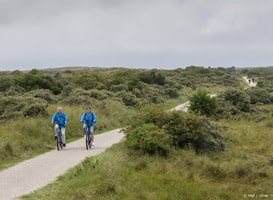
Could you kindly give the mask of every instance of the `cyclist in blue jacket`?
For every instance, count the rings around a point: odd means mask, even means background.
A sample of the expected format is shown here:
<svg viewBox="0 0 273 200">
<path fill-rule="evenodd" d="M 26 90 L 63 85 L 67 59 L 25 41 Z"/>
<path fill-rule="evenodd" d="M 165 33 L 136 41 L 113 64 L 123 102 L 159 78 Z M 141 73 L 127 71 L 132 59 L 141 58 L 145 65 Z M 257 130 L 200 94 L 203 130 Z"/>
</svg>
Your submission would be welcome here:
<svg viewBox="0 0 273 200">
<path fill-rule="evenodd" d="M 57 138 L 58 130 L 60 125 L 62 136 L 63 145 L 65 148 L 66 144 L 65 139 L 66 139 L 65 137 L 65 133 L 66 125 L 68 121 L 68 117 L 65 112 L 63 112 L 62 108 L 60 105 L 57 109 L 57 111 L 52 117 L 51 123 L 54 123 L 55 125 L 54 129 L 55 131 L 55 139 Z"/>
<path fill-rule="evenodd" d="M 87 107 L 86 110 L 86 111 L 82 116 L 80 121 L 85 123 L 84 124 L 83 126 L 84 134 L 86 135 L 88 125 L 90 128 L 91 134 L 91 138 L 92 144 L 90 145 L 94 146 L 94 133 L 93 135 L 94 129 L 94 125 L 96 122 L 96 115 L 92 111 L 91 107 Z"/>
</svg>

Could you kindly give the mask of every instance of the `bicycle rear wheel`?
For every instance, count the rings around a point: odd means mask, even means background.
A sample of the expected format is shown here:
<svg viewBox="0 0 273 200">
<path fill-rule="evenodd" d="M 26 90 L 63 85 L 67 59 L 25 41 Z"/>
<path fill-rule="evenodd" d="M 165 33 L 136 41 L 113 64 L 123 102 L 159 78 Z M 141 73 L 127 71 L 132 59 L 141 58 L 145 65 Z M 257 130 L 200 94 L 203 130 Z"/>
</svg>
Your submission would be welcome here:
<svg viewBox="0 0 273 200">
<path fill-rule="evenodd" d="M 88 140 L 88 136 L 86 134 L 86 147 L 87 151 L 89 147 Z"/>
<path fill-rule="evenodd" d="M 60 143 L 58 139 L 56 140 L 57 142 L 57 150 L 60 151 L 61 149 Z"/>
<path fill-rule="evenodd" d="M 58 135 L 56 142 L 57 140 L 57 150 L 59 151 L 63 149 L 63 143 L 61 138 L 62 137 Z"/>
<path fill-rule="evenodd" d="M 86 136 L 86 147 L 87 151 L 89 149 L 91 149 L 91 141 L 90 134 L 87 133 Z"/>
</svg>

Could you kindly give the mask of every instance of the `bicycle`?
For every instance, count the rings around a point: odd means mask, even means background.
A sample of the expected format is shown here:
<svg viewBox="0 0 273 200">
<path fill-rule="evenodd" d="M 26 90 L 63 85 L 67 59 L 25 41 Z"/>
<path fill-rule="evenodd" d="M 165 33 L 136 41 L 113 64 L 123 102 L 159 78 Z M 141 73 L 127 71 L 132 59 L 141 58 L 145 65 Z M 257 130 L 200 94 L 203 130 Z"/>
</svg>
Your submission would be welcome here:
<svg viewBox="0 0 273 200">
<path fill-rule="evenodd" d="M 63 149 L 64 143 L 63 142 L 61 128 L 60 124 L 56 123 L 58 124 L 58 133 L 56 139 L 57 150 L 59 151 Z"/>
<path fill-rule="evenodd" d="M 90 147 L 90 150 L 92 146 L 91 143 L 91 133 L 92 135 L 91 130 L 91 126 L 87 126 L 86 137 L 86 147 L 87 151 Z"/>
</svg>

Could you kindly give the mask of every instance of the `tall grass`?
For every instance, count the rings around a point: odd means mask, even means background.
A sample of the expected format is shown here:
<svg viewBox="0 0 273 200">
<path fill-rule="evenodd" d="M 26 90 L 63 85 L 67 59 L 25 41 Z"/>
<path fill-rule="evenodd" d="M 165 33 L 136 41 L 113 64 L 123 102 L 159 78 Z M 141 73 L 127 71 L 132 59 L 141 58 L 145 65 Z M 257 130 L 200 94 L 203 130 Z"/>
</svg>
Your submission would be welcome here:
<svg viewBox="0 0 273 200">
<path fill-rule="evenodd" d="M 14 120 L 1 124 L 0 129 L 1 142 L 0 143 L 0 157 L 1 161 L 0 168 L 9 166 L 15 162 L 22 160 L 46 151 L 52 147 L 50 140 L 53 140 L 53 135 L 50 136 L 51 129 L 50 124 L 45 118 L 40 117 L 35 119 L 26 119 Z"/>
</svg>

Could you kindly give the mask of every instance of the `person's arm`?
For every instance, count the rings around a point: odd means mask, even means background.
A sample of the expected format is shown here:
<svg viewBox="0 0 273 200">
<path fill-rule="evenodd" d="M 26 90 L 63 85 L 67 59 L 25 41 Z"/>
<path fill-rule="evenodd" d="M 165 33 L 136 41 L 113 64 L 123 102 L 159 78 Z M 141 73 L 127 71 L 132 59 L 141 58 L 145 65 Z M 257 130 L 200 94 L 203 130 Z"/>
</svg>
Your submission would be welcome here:
<svg viewBox="0 0 273 200">
<path fill-rule="evenodd" d="M 85 116 L 85 113 L 84 113 L 81 118 L 80 122 L 84 122 L 85 118 L 84 120 Z"/>
<path fill-rule="evenodd" d="M 51 123 L 54 123 L 56 120 L 56 112 L 52 117 Z"/>
<path fill-rule="evenodd" d="M 93 112 L 93 119 L 92 119 L 95 124 L 96 122 L 96 116 Z"/>
<path fill-rule="evenodd" d="M 64 112 L 65 116 L 65 125 L 68 121 L 68 117 Z"/>
</svg>

